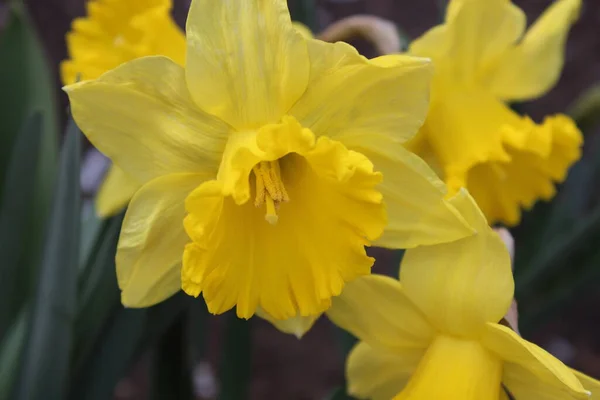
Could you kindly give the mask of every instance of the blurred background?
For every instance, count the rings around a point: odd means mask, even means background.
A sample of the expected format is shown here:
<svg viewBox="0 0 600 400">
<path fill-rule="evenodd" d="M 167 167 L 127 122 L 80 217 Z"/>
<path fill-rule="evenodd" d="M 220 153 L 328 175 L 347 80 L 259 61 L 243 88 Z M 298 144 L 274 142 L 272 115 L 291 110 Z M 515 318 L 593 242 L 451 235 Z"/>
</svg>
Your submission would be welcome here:
<svg viewBox="0 0 600 400">
<path fill-rule="evenodd" d="M 64 150 L 57 162 L 56 148 L 40 139 L 43 150 L 27 148 L 27 141 L 5 140 L 8 134 L 24 136 L 35 126 L 56 123 L 62 133 L 68 125 L 67 99 L 60 89 L 58 65 L 67 55 L 64 38 L 74 17 L 85 15 L 85 0 L 27 0 L 17 18 L 5 2 L 0 3 L 0 126 L 2 137 L 0 156 L 10 161 L 3 162 L 4 190 L 2 206 L 5 210 L 12 173 L 19 168 L 15 154 L 39 154 L 35 188 L 17 185 L 19 192 L 48 193 L 56 199 L 73 191 L 73 179 L 79 179 L 78 198 L 71 196 L 72 205 L 82 202 L 81 216 L 55 205 L 47 213 L 25 210 L 26 222 L 9 222 L 7 210 L 0 221 L 0 260 L 15 259 L 19 269 L 0 268 L 0 302 L 15 294 L 12 309 L 0 310 L 0 399 L 14 398 L 9 393 L 25 393 L 33 381 L 51 387 L 57 379 L 69 388 L 63 398 L 137 400 L 153 398 L 176 399 L 344 399 L 343 361 L 354 340 L 322 317 L 302 340 L 279 332 L 264 320 L 239 321 L 230 313 L 218 317 L 208 316 L 202 301 L 181 295 L 148 310 L 122 310 L 118 301 L 113 258 L 121 216 L 103 222 L 94 217 L 90 203 L 107 167 L 107 161 L 85 142 L 80 160 L 76 135 L 58 134 Z M 575 117 L 585 135 L 584 155 L 552 202 L 536 205 L 513 232 L 516 243 L 515 275 L 519 305 L 521 333 L 573 367 L 600 379 L 600 213 L 599 200 L 600 158 L 600 90 L 595 85 L 600 82 L 600 1 L 586 0 L 581 17 L 569 35 L 564 72 L 558 85 L 543 98 L 524 104 L 515 104 L 514 108 L 538 121 L 545 115 L 566 111 Z M 444 0 L 288 0 L 294 17 L 319 32 L 335 21 L 354 14 L 370 14 L 392 20 L 407 39 L 415 38 L 442 20 Z M 67 292 L 68 272 L 60 255 L 48 256 L 49 237 L 76 235 L 81 229 L 75 274 L 70 283 L 75 292 L 71 298 L 56 297 Z M 374 249 L 371 253 L 377 257 L 376 272 L 396 275 L 401 253 Z M 49 220 L 37 244 L 21 248 L 17 237 L 35 224 Z M 552 0 L 515 0 L 533 22 Z M 52 104 L 41 123 L 18 108 L 24 103 Z M 53 235 L 53 218 L 70 212 L 75 229 L 65 233 L 63 226 Z M 180 25 L 184 26 L 189 0 L 174 0 L 173 15 Z M 360 37 L 352 41 L 367 57 L 377 55 L 371 45 Z M 46 296 L 52 297 L 69 311 L 44 308 Z M 55 177 L 44 178 L 39 171 L 44 164 Z M 38 338 L 45 332 L 58 339 L 54 343 Z M 73 175 L 71 169 L 79 165 L 82 173 Z M 49 313 L 57 319 L 49 322 L 43 318 Z M 57 263 L 41 262 L 54 257 Z M 24 273 L 24 265 L 35 265 Z M 34 257 L 35 249 L 45 256 Z M 14 223 L 25 226 L 16 230 Z"/>
</svg>

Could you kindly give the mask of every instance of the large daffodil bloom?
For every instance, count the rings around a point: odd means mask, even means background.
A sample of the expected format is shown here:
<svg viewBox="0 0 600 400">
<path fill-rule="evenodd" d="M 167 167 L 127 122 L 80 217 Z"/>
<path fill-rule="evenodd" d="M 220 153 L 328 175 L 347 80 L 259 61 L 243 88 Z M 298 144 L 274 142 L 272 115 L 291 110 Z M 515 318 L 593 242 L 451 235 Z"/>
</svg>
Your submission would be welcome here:
<svg viewBox="0 0 600 400">
<path fill-rule="evenodd" d="M 451 194 L 465 186 L 476 200 L 490 223 L 501 222 L 511 226 L 520 222 L 521 208 L 529 208 L 537 199 L 550 199 L 555 193 L 554 183 L 563 180 L 571 164 L 579 158 L 582 135 L 571 119 L 564 115 L 549 116 L 539 125 L 511 110 L 504 102 L 533 99 L 546 93 L 557 81 L 564 63 L 564 50 L 567 33 L 578 13 L 582 0 L 556 0 L 525 34 L 526 21 L 524 13 L 508 0 L 450 0 L 445 23 L 432 29 L 412 43 L 409 50 L 411 54 L 430 57 L 434 60 L 435 72 L 430 110 L 426 122 L 417 137 L 410 143 L 409 148 L 427 160 L 448 185 Z"/>
<path fill-rule="evenodd" d="M 450 243 L 407 250 L 403 261 L 399 281 L 388 277 L 373 275 L 358 279 L 346 285 L 343 295 L 335 299 L 327 315 L 336 323 L 362 339 L 350 354 L 347 363 L 347 376 L 350 392 L 358 397 L 380 400 L 399 399 L 422 400 L 442 399 L 449 400 L 489 400 L 508 399 L 504 387 L 518 400 L 545 399 L 549 400 L 588 399 L 590 390 L 599 388 L 597 382 L 571 370 L 544 350 L 525 340 L 506 326 L 499 324 L 511 304 L 514 286 L 509 253 L 499 236 L 488 227 L 485 217 L 468 195 L 459 195 L 453 199 L 457 207 L 477 230 L 476 235 Z"/>
<path fill-rule="evenodd" d="M 68 85 L 80 80 L 96 79 L 104 73 L 124 63 L 143 56 L 164 55 L 183 66 L 185 62 L 185 52 L 186 48 L 185 33 L 180 29 L 171 16 L 172 0 L 92 0 L 87 3 L 87 17 L 74 19 L 71 30 L 66 37 L 69 58 L 61 63 L 61 77 L 64 85 Z M 113 215 L 122 210 L 129 202 L 137 190 L 141 187 L 141 183 L 116 166 L 111 166 L 98 192 L 96 200 L 96 209 L 99 215 L 105 217 Z M 312 37 L 311 31 L 305 26 L 299 23 L 294 23 L 295 28 L 306 37 Z"/>
<path fill-rule="evenodd" d="M 87 3 L 87 16 L 73 20 L 71 31 L 66 36 L 69 58 L 61 63 L 60 69 L 62 81 L 66 85 L 85 80 L 94 79 L 125 62 L 144 56 L 155 55 L 165 55 L 182 66 L 185 61 L 186 40 L 184 32 L 180 29 L 170 15 L 172 0 L 92 0 Z M 110 216 L 124 208 L 141 185 L 134 177 L 129 176 L 119 168 L 113 166 L 109 171 L 98 193 L 96 204 L 98 214 L 102 216 Z"/>
<path fill-rule="evenodd" d="M 219 314 L 236 306 L 238 316 L 248 318 L 259 308 L 268 317 L 279 319 L 317 314 L 329 307 L 331 297 L 339 294 L 347 281 L 369 273 L 373 260 L 366 256 L 364 246 L 375 245 L 404 248 L 453 240 L 469 235 L 473 231 L 456 210 L 444 200 L 445 188 L 424 162 L 401 147 L 425 121 L 431 66 L 429 60 L 407 56 L 388 56 L 368 61 L 345 43 L 330 44 L 302 36 L 292 25 L 285 0 L 246 0 L 232 1 L 194 0 L 187 21 L 187 56 L 185 68 L 165 57 L 144 57 L 124 64 L 98 78 L 66 87 L 75 120 L 91 142 L 120 168 L 143 184 L 128 206 L 116 256 L 117 272 L 123 304 L 132 307 L 150 306 L 182 289 L 192 296 L 203 295 L 211 312 Z"/>
</svg>

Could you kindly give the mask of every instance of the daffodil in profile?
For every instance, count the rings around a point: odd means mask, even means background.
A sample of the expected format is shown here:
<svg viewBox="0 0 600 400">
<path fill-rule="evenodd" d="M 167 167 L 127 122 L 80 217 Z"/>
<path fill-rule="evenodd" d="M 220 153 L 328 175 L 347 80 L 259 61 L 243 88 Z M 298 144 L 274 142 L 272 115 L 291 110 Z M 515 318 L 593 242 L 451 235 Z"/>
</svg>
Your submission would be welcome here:
<svg viewBox="0 0 600 400">
<path fill-rule="evenodd" d="M 327 313 L 335 323 L 351 332 L 361 340 L 351 352 L 347 361 L 347 377 L 350 393 L 358 397 L 379 400 L 399 399 L 422 400 L 442 399 L 451 400 L 491 400 L 508 399 L 505 389 L 517 400 L 544 399 L 588 399 L 592 390 L 598 390 L 598 383 L 578 372 L 574 372 L 541 348 L 523 339 L 511 329 L 499 323 L 509 308 L 513 297 L 514 286 L 508 250 L 499 236 L 488 227 L 486 219 L 470 196 L 461 191 L 452 201 L 477 231 L 475 235 L 450 243 L 415 248 L 407 251 L 402 262 L 399 281 L 389 277 L 374 275 L 364 277 L 347 284 L 342 296 L 336 297 Z"/>
<path fill-rule="evenodd" d="M 62 82 L 66 85 L 79 81 L 94 79 L 125 62 L 144 56 L 155 55 L 165 55 L 180 65 L 184 65 L 186 44 L 184 32 L 180 29 L 170 15 L 172 4 L 172 0 L 92 0 L 87 3 L 87 16 L 73 20 L 71 31 L 66 36 L 68 59 L 62 62 L 60 68 Z M 98 193 L 96 204 L 97 212 L 102 216 L 113 215 L 125 207 L 141 183 L 114 165 L 109 171 Z"/>
<path fill-rule="evenodd" d="M 445 201 L 445 187 L 425 163 L 401 146 L 414 135 L 426 117 L 431 69 L 430 60 L 408 56 L 388 56 L 368 61 L 345 43 L 329 44 L 302 36 L 292 25 L 285 0 L 193 0 L 187 20 L 187 52 L 185 68 L 165 56 L 143 57 L 124 64 L 94 80 L 81 82 L 66 87 L 75 121 L 93 144 L 126 173 L 144 184 L 130 202 L 123 224 L 115 263 L 124 306 L 145 307 L 162 301 L 181 289 L 193 296 L 203 295 L 210 311 L 218 314 L 235 307 L 239 317 L 250 318 L 258 309 L 268 317 L 278 319 L 317 314 L 330 306 L 331 297 L 339 294 L 346 282 L 369 273 L 374 260 L 365 254 L 365 246 L 374 245 L 404 248 L 456 240 L 473 232 L 455 208 Z"/>
<path fill-rule="evenodd" d="M 540 125 L 511 110 L 506 103 L 537 98 L 551 89 L 558 79 L 564 63 L 565 42 L 569 28 L 578 16 L 581 0 L 556 0 L 527 31 L 525 13 L 508 0 L 450 0 L 444 24 L 434 27 L 411 44 L 409 53 L 432 58 L 435 66 L 431 104 L 427 120 L 420 132 L 408 147 L 429 162 L 448 185 L 450 194 L 457 192 L 461 187 L 466 187 L 476 200 L 490 223 L 518 224 L 522 208 L 528 209 L 537 199 L 551 199 L 555 193 L 555 182 L 563 181 L 570 166 L 579 159 L 582 135 L 572 120 L 564 115 L 548 115 Z"/>
</svg>

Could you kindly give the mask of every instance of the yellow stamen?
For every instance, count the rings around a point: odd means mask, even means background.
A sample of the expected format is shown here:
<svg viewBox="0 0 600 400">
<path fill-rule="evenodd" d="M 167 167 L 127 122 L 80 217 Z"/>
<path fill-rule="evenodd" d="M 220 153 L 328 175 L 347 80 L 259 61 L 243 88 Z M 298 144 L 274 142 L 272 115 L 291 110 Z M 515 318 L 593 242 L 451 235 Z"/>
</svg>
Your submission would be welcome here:
<svg viewBox="0 0 600 400">
<path fill-rule="evenodd" d="M 266 212 L 265 219 L 274 226 L 278 220 L 277 211 L 281 203 L 289 201 L 289 196 L 283 184 L 279 162 L 277 160 L 261 162 L 253 168 L 256 182 L 256 195 L 254 203 L 257 208 L 264 204 L 266 205 Z"/>
<path fill-rule="evenodd" d="M 278 216 L 276 213 L 274 200 L 269 196 L 267 196 L 266 199 L 266 211 L 265 220 L 271 224 L 276 225 L 278 221 Z"/>
</svg>

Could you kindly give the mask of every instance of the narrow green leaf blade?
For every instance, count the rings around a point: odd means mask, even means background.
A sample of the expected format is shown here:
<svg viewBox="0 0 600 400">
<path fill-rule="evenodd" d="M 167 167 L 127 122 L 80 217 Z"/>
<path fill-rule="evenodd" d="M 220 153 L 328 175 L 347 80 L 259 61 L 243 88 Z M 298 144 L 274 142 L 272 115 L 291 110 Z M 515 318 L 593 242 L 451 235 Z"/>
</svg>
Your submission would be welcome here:
<svg viewBox="0 0 600 400">
<path fill-rule="evenodd" d="M 21 2 L 11 2 L 9 6 L 8 22 L 0 37 L 0 85 L 2 91 L 0 98 L 0 171 L 5 171 L 12 144 L 23 121 L 35 111 L 41 112 L 43 116 L 43 147 L 48 145 L 54 148 L 42 157 L 53 158 L 45 161 L 53 165 L 55 161 L 58 131 L 58 126 L 56 110 L 56 90 L 53 82 L 50 68 L 25 8 Z M 53 177 L 56 170 L 48 169 L 41 172 L 48 178 Z M 46 179 L 47 184 L 52 185 L 52 179 Z M 0 176 L 1 183 L 4 176 Z"/>
<path fill-rule="evenodd" d="M 166 301 L 150 308 L 144 309 L 126 309 L 119 305 L 104 327 L 91 353 L 87 356 L 83 365 L 75 370 L 68 398 L 74 400 L 103 400 L 110 399 L 119 380 L 124 377 L 134 363 L 144 351 L 152 347 L 174 322 L 179 318 L 189 305 L 190 298 L 181 292 Z"/>
<path fill-rule="evenodd" d="M 31 211 L 34 203 L 35 185 L 39 155 L 42 120 L 40 113 L 35 113 L 26 122 L 15 141 L 7 170 L 0 211 L 0 266 L 0 292 L 2 296 L 0 303 L 0 340 L 1 340 L 27 296 L 28 288 L 28 274 L 24 273 L 24 255 L 30 245 L 30 238 L 29 224 L 31 220 Z"/>
<path fill-rule="evenodd" d="M 80 216 L 80 189 L 79 174 L 80 168 L 81 134 L 74 122 L 70 121 L 61 156 L 59 172 L 39 276 L 39 284 L 35 300 L 32 307 L 31 327 L 26 344 L 18 382 L 13 398 L 18 400 L 49 399 L 63 399 L 65 395 L 71 348 L 77 286 Z"/>
</svg>

